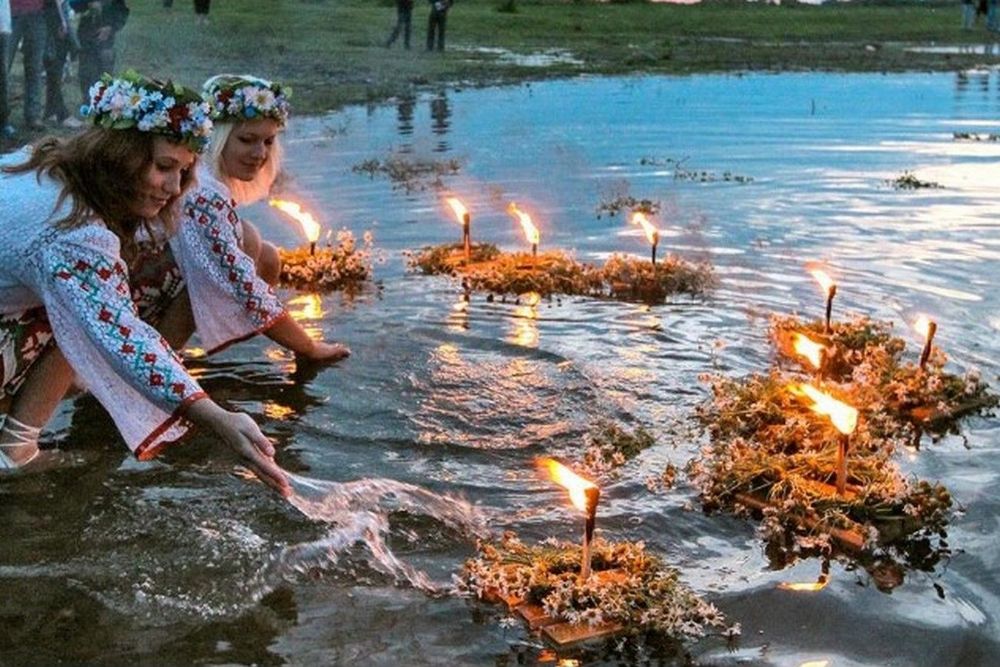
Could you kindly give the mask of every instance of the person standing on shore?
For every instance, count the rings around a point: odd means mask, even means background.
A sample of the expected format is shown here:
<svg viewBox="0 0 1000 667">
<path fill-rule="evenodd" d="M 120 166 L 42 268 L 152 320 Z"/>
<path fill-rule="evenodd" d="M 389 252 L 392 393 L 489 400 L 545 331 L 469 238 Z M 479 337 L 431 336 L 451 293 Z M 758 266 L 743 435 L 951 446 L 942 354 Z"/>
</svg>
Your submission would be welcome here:
<svg viewBox="0 0 1000 667">
<path fill-rule="evenodd" d="M 447 13 L 452 4 L 452 0 L 430 0 L 431 9 L 428 21 L 427 43 L 426 45 L 427 51 L 433 51 L 436 43 L 436 48 L 439 52 L 444 50 Z"/>
<path fill-rule="evenodd" d="M 11 43 L 7 53 L 12 61 L 19 45 L 23 56 L 24 78 L 24 88 L 23 109 L 25 125 L 30 130 L 40 130 L 44 128 L 41 118 L 41 96 L 43 72 L 43 59 L 46 47 L 47 29 L 46 25 L 44 0 L 10 0 L 12 23 Z M 5 64 L 10 67 L 11 61 Z"/>
<path fill-rule="evenodd" d="M 396 0 L 397 18 L 396 24 L 385 45 L 387 49 L 392 46 L 401 33 L 403 34 L 405 48 L 410 50 L 411 40 L 411 24 L 413 5 L 413 0 Z"/>
<path fill-rule="evenodd" d="M 75 35 L 69 19 L 69 8 L 67 0 L 46 0 L 47 44 L 43 61 L 46 80 L 46 96 L 44 118 L 68 128 L 80 128 L 84 124 L 74 116 L 69 113 L 63 97 L 63 82 L 67 58 L 79 51 Z"/>
<path fill-rule="evenodd" d="M 80 48 L 79 57 L 78 78 L 82 94 L 83 104 L 88 104 L 90 87 L 101 78 L 104 73 L 113 73 L 115 64 L 115 37 L 125 24 L 130 11 L 124 0 L 70 0 L 70 7 L 81 16 L 77 33 Z"/>
<path fill-rule="evenodd" d="M 961 0 L 962 16 L 962 21 L 961 26 L 963 30 L 967 30 L 971 29 L 974 23 L 976 14 L 976 8 L 973 0 Z"/>
<path fill-rule="evenodd" d="M 194 9 L 196 16 L 196 23 L 203 25 L 206 25 L 210 22 L 208 17 L 210 10 L 211 0 L 194 0 Z"/>
</svg>

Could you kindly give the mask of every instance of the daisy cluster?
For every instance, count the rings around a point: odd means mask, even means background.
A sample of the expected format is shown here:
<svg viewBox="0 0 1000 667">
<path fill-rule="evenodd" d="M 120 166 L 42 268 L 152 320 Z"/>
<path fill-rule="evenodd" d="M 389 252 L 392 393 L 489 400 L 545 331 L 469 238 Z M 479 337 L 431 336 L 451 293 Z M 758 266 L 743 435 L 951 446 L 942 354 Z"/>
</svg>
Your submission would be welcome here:
<svg viewBox="0 0 1000 667">
<path fill-rule="evenodd" d="M 273 119 L 283 125 L 287 122 L 290 111 L 289 99 L 291 95 L 291 89 L 276 83 L 254 77 L 244 76 L 220 75 L 209 80 L 204 87 L 204 95 L 212 110 L 212 118 L 217 121 L 236 120 L 251 120 L 265 118 Z"/>
<path fill-rule="evenodd" d="M 536 545 L 525 545 L 511 533 L 505 533 L 499 542 L 479 542 L 477 555 L 466 561 L 456 583 L 461 593 L 484 600 L 520 600 L 541 606 L 550 617 L 578 624 L 597 625 L 610 622 L 622 623 L 629 635 L 645 633 L 677 641 L 696 640 L 711 634 L 733 638 L 742 633 L 738 624 L 728 625 L 723 614 L 680 582 L 677 571 L 665 565 L 661 559 L 645 550 L 643 542 L 611 542 L 599 539 L 592 544 L 594 575 L 583 581 L 579 577 L 580 545 L 552 539 Z"/>
<path fill-rule="evenodd" d="M 326 247 L 317 247 L 313 254 L 306 248 L 279 251 L 282 262 L 280 280 L 281 286 L 299 289 L 331 291 L 336 290 L 354 291 L 371 279 L 373 272 L 373 262 L 378 259 L 373 249 L 374 239 L 370 230 L 363 233 L 361 245 L 350 230 L 342 229 L 337 232 L 335 245 L 329 238 Z"/>
<path fill-rule="evenodd" d="M 164 135 L 183 143 L 196 152 L 201 152 L 207 144 L 213 127 L 208 106 L 195 91 L 171 82 L 161 83 L 145 78 L 132 70 L 117 78 L 106 75 L 92 86 L 89 92 L 90 103 L 81 107 L 81 115 L 89 117 L 96 126 L 112 129 L 125 129 L 134 128 L 140 131 Z"/>
</svg>

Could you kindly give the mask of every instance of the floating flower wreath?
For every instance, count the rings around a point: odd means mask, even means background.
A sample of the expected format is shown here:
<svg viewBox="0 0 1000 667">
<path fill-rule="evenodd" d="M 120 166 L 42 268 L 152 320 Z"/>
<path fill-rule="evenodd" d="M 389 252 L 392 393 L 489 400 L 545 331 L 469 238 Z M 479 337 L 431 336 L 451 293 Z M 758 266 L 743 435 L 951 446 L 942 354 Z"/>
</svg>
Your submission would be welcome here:
<svg viewBox="0 0 1000 667">
<path fill-rule="evenodd" d="M 194 91 L 169 81 L 162 83 L 148 79 L 134 71 L 130 70 L 117 78 L 106 74 L 89 89 L 90 104 L 81 106 L 81 115 L 91 118 L 94 125 L 110 129 L 123 129 L 134 128 L 140 131 L 164 135 L 181 142 L 199 154 L 207 146 L 213 125 L 208 104 Z"/>
<path fill-rule="evenodd" d="M 217 121 L 238 120 L 251 120 L 263 118 L 270 118 L 283 125 L 287 122 L 290 111 L 289 99 L 291 95 L 291 89 L 280 84 L 252 76 L 223 74 L 210 78 L 203 86 L 204 95 L 212 109 L 212 118 Z"/>
</svg>

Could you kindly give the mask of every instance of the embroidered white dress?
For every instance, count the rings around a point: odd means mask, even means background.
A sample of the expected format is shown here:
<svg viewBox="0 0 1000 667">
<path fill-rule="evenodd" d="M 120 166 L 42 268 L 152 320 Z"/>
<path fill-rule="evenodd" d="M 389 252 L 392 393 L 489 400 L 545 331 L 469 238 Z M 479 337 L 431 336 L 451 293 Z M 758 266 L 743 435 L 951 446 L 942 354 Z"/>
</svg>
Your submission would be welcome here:
<svg viewBox="0 0 1000 667">
<path fill-rule="evenodd" d="M 120 243 L 115 235 L 100 220 L 68 231 L 54 228 L 53 223 L 69 211 L 68 202 L 55 212 L 61 186 L 51 179 L 31 172 L 17 175 L 0 173 L 0 303 L 0 315 L 10 315 L 40 306 L 44 307 L 58 346 L 80 380 L 111 415 L 128 446 L 141 459 L 151 458 L 161 446 L 182 436 L 191 426 L 181 418 L 186 408 L 205 395 L 160 334 L 138 317 L 129 290 L 127 267 L 120 257 Z M 24 151 L 0 160 L 0 164 L 21 162 L 28 156 Z"/>
<path fill-rule="evenodd" d="M 266 330 L 288 315 L 272 287 L 257 275 L 255 263 L 242 249 L 242 225 L 233 199 L 227 187 L 212 176 L 203 165 L 198 168 L 198 185 L 185 196 L 179 230 L 170 241 L 171 250 L 187 286 L 197 331 L 206 350 L 211 353 Z"/>
</svg>

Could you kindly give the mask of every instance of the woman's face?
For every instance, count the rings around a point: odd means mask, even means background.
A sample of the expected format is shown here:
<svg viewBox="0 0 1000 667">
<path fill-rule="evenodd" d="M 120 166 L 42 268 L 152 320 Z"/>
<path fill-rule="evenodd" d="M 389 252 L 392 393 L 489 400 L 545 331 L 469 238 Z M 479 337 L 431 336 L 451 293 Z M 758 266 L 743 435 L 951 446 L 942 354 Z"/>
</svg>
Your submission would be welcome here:
<svg viewBox="0 0 1000 667">
<path fill-rule="evenodd" d="M 239 122 L 230 135 L 222 151 L 222 162 L 225 173 L 232 178 L 244 181 L 253 181 L 268 160 L 280 129 L 278 121 L 264 118 Z"/>
<path fill-rule="evenodd" d="M 182 192 L 182 179 L 193 166 L 196 158 L 195 153 L 185 146 L 174 143 L 163 137 L 155 137 L 153 141 L 153 154 L 152 159 L 143 176 L 132 210 L 133 214 L 144 219 L 150 219 L 155 217 Z"/>
</svg>

